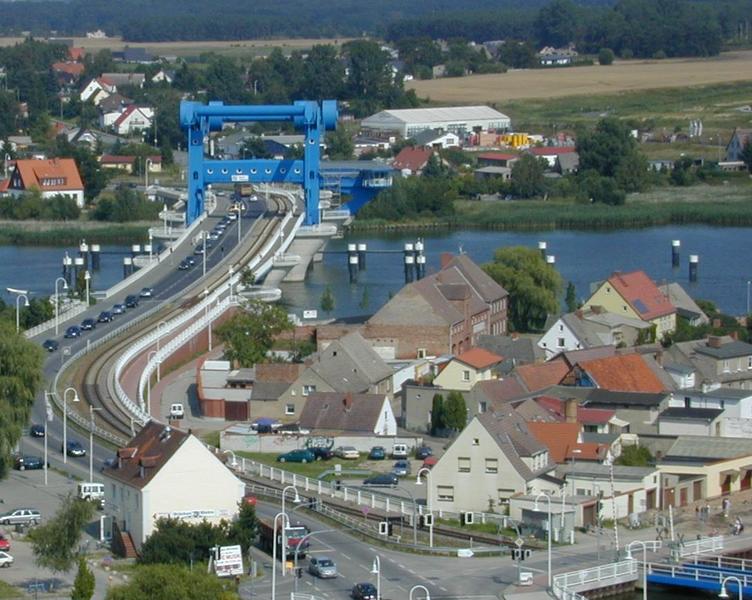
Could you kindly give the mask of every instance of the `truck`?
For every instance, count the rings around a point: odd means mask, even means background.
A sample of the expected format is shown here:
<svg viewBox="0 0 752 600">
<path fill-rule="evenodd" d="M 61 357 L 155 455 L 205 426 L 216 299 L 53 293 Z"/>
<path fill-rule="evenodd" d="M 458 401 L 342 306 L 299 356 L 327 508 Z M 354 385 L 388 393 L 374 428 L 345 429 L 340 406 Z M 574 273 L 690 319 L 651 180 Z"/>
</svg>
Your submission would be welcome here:
<svg viewBox="0 0 752 600">
<path fill-rule="evenodd" d="M 234 191 L 235 191 L 235 199 L 238 201 L 249 198 L 254 192 L 253 187 L 250 183 L 236 183 Z"/>
<path fill-rule="evenodd" d="M 284 554 L 285 560 L 293 560 L 296 548 L 301 539 L 305 537 L 310 532 L 308 528 L 301 524 L 292 524 L 285 528 L 285 533 L 287 549 L 286 554 L 281 550 L 282 540 L 282 533 L 281 526 L 277 528 L 277 556 L 281 561 Z M 270 554 L 273 554 L 274 547 L 273 545 L 274 541 L 273 523 L 267 521 L 263 519 L 259 519 L 259 529 L 260 545 L 262 549 Z M 309 540 L 307 537 L 300 546 L 298 550 L 298 558 L 300 559 L 305 557 L 309 548 Z"/>
</svg>

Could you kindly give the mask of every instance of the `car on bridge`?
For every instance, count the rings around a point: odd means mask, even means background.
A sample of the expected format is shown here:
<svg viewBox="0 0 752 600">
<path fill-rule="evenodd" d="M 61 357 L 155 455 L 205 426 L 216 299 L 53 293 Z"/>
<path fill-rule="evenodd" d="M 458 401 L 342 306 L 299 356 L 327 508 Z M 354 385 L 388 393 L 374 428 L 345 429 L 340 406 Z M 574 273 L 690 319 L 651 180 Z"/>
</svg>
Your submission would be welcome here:
<svg viewBox="0 0 752 600">
<path fill-rule="evenodd" d="M 65 332 L 64 337 L 69 339 L 74 338 L 80 337 L 82 332 L 80 327 L 75 325 L 67 328 Z"/>
<path fill-rule="evenodd" d="M 69 441 L 66 445 L 66 454 L 69 456 L 78 457 L 82 457 L 86 456 L 86 451 L 84 447 L 78 442 L 74 441 Z"/>
<path fill-rule="evenodd" d="M 152 298 L 154 294 L 154 289 L 151 287 L 144 287 L 138 295 L 142 298 Z"/>
<path fill-rule="evenodd" d="M 32 424 L 30 428 L 30 436 L 40 438 L 45 438 L 45 430 L 44 425 L 38 424 Z"/>
<path fill-rule="evenodd" d="M 112 311 L 113 314 L 116 315 L 122 314 L 126 312 L 126 305 L 123 303 L 118 303 L 113 306 Z"/>
<path fill-rule="evenodd" d="M 48 351 L 48 352 L 52 352 L 56 351 L 59 347 L 59 343 L 55 340 L 49 339 L 44 341 L 42 345 L 44 349 Z"/>
<path fill-rule="evenodd" d="M 282 463 L 289 462 L 310 463 L 315 462 L 316 458 L 314 454 L 310 450 L 304 449 L 296 449 L 280 455 L 277 457 L 277 461 Z"/>
<path fill-rule="evenodd" d="M 89 331 L 95 329 L 96 325 L 96 321 L 92 318 L 88 318 L 83 320 L 80 326 L 80 327 L 82 331 Z"/>
<path fill-rule="evenodd" d="M 108 311 L 102 311 L 98 317 L 97 321 L 100 323 L 108 323 L 113 321 L 114 319 L 114 315 L 112 312 Z"/>
<path fill-rule="evenodd" d="M 191 264 L 186 260 L 182 260 L 179 264 L 178 266 L 178 270 L 188 270 L 191 268 Z"/>
</svg>

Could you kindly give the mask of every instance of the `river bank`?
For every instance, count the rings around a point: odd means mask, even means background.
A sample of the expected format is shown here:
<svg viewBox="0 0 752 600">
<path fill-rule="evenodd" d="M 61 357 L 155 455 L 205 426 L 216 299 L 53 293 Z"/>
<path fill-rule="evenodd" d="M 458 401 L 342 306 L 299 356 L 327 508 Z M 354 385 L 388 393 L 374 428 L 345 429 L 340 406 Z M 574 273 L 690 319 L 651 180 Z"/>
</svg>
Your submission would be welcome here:
<svg viewBox="0 0 752 600">
<path fill-rule="evenodd" d="M 55 221 L 0 221 L 0 245 L 27 246 L 63 246 L 76 245 L 83 239 L 90 243 L 111 244 L 125 244 L 138 243 L 148 239 L 148 229 L 159 224 L 154 222 L 115 223 L 88 221 L 65 222 Z"/>
</svg>

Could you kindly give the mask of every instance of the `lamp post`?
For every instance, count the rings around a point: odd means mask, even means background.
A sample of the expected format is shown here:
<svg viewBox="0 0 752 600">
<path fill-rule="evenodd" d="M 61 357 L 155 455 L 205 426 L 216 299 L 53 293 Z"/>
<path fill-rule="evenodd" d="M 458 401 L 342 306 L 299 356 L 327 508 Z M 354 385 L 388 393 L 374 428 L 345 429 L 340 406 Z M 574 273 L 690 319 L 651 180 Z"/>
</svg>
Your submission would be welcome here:
<svg viewBox="0 0 752 600">
<path fill-rule="evenodd" d="M 282 513 L 286 515 L 285 506 L 286 495 L 288 490 L 292 490 L 296 493 L 292 501 L 297 504 L 301 502 L 300 496 L 296 486 L 292 485 L 287 485 L 282 492 Z M 286 532 L 283 527 L 282 536 L 282 548 L 285 555 L 282 567 L 282 577 L 286 576 L 286 555 L 287 547 Z M 289 517 L 288 522 L 289 524 Z"/>
<path fill-rule="evenodd" d="M 381 569 L 380 568 L 380 557 L 377 555 L 375 555 L 372 567 L 371 573 L 377 575 L 377 583 L 376 588 L 377 592 L 376 596 L 376 600 L 381 600 L 380 574 Z"/>
<path fill-rule="evenodd" d="M 157 358 L 156 361 L 157 368 L 156 369 L 157 379 L 157 383 L 159 383 L 161 379 L 161 364 L 162 360 Z M 155 356 L 156 356 L 159 351 L 153 350 L 148 353 L 147 358 L 147 362 L 151 360 Z"/>
<path fill-rule="evenodd" d="M 64 390 L 63 397 L 63 462 L 67 464 L 67 400 L 68 392 L 72 391 L 74 395 L 72 400 L 75 402 L 79 402 L 79 397 L 77 392 L 74 387 L 69 387 Z"/>
<path fill-rule="evenodd" d="M 640 540 L 635 540 L 626 545 L 626 560 L 632 560 L 633 558 L 631 549 L 634 544 L 638 544 L 642 547 L 643 555 L 643 563 L 642 567 L 643 571 L 643 585 L 642 596 L 643 600 L 647 600 L 648 597 L 647 592 L 647 547 L 646 543 Z"/>
<path fill-rule="evenodd" d="M 90 405 L 89 407 L 90 417 L 89 447 L 89 482 L 93 482 L 93 461 L 94 419 L 94 412 L 103 410 L 100 408 L 94 407 Z"/>
<path fill-rule="evenodd" d="M 145 193 L 148 188 L 148 178 L 149 168 L 152 164 L 152 160 L 149 157 L 145 158 L 145 170 L 144 174 L 145 178 Z"/>
<path fill-rule="evenodd" d="M 157 331 L 156 348 L 157 352 L 159 351 L 160 347 L 160 342 L 162 333 L 161 332 L 162 327 L 166 327 L 168 322 L 164 321 L 160 321 L 157 326 Z"/>
<path fill-rule="evenodd" d="M 430 600 L 430 594 L 428 589 L 423 585 L 417 584 L 419 585 L 415 585 L 410 589 L 409 594 L 409 600 L 413 600 L 413 592 L 418 589 L 422 589 L 425 593 L 425 600 Z"/>
<path fill-rule="evenodd" d="M 29 307 L 29 302 L 28 297 L 25 293 L 21 293 L 16 296 L 16 332 L 18 333 L 20 330 L 20 301 L 22 297 L 24 300 L 24 307 Z"/>
<path fill-rule="evenodd" d="M 228 452 L 231 456 L 232 461 L 229 466 L 233 469 L 237 468 L 238 464 L 238 462 L 235 453 L 231 450 L 223 450 L 223 454 L 228 454 Z"/>
<path fill-rule="evenodd" d="M 316 535 L 339 531 L 335 529 L 325 529 L 323 530 L 311 532 L 299 539 L 295 547 L 294 556 L 294 573 L 295 577 L 294 582 L 294 592 L 297 592 L 298 585 L 297 580 L 298 580 L 297 575 L 298 561 L 299 551 L 305 541 L 310 538 Z"/>
<path fill-rule="evenodd" d="M 534 510 L 538 512 L 538 501 L 541 496 L 545 498 L 548 504 L 548 520 L 547 527 L 548 531 L 547 556 L 547 564 L 548 578 L 547 576 L 548 589 L 550 589 L 552 584 L 551 558 L 552 556 L 552 536 L 551 521 L 552 517 L 551 508 L 551 498 L 547 494 L 539 493 L 535 499 Z"/>
<path fill-rule="evenodd" d="M 55 334 L 58 335 L 59 333 L 59 290 L 58 286 L 61 281 L 63 284 L 63 290 L 67 290 L 68 286 L 67 281 L 62 277 L 58 277 L 55 281 Z"/>
<path fill-rule="evenodd" d="M 85 292 L 86 304 L 88 308 L 90 305 L 90 286 L 91 274 L 87 269 L 84 274 L 85 286 Z"/>
<path fill-rule="evenodd" d="M 206 274 L 207 255 L 206 254 L 206 240 L 208 235 L 206 231 L 202 229 L 201 234 L 203 247 L 202 250 L 202 255 L 203 261 L 202 259 L 203 268 L 202 275 L 205 276 Z"/>
<path fill-rule="evenodd" d="M 238 240 L 237 242 L 239 248 L 241 240 L 242 232 L 241 234 L 243 212 L 241 207 L 239 205 L 238 216 Z"/>
<path fill-rule="evenodd" d="M 272 575 L 272 581 L 271 600 L 276 600 L 276 581 L 277 559 L 276 561 L 277 553 L 277 521 L 281 516 L 282 522 L 282 529 L 284 532 L 285 524 L 285 519 L 289 525 L 289 520 L 283 511 L 275 515 L 273 523 L 273 552 Z M 286 557 L 283 557 L 283 562 L 284 560 Z"/>
<path fill-rule="evenodd" d="M 422 485 L 421 475 L 425 474 L 427 489 L 427 498 L 428 510 L 431 517 L 429 528 L 429 547 L 433 548 L 433 508 L 431 483 L 430 479 L 431 471 L 427 467 L 423 467 L 418 470 L 416 477 L 416 485 Z"/>
<path fill-rule="evenodd" d="M 734 581 L 737 585 L 738 597 L 739 600 L 743 600 L 743 592 L 742 590 L 743 586 L 741 581 L 738 577 L 731 575 L 733 576 L 728 576 L 723 579 L 721 585 L 721 589 L 718 596 L 720 598 L 726 598 L 726 599 L 730 597 L 726 588 L 726 583 L 730 580 Z"/>
</svg>

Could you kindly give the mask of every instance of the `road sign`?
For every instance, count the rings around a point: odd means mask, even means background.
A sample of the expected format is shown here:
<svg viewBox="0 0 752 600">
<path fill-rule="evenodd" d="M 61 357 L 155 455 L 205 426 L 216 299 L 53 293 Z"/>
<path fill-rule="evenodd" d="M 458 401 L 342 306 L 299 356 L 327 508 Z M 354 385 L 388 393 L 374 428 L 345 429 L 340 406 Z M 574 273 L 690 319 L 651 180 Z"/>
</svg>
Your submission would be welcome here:
<svg viewBox="0 0 752 600">
<path fill-rule="evenodd" d="M 524 540 L 520 537 L 518 537 L 515 541 L 515 545 L 519 548 L 521 548 L 523 545 L 524 547 Z"/>
</svg>

